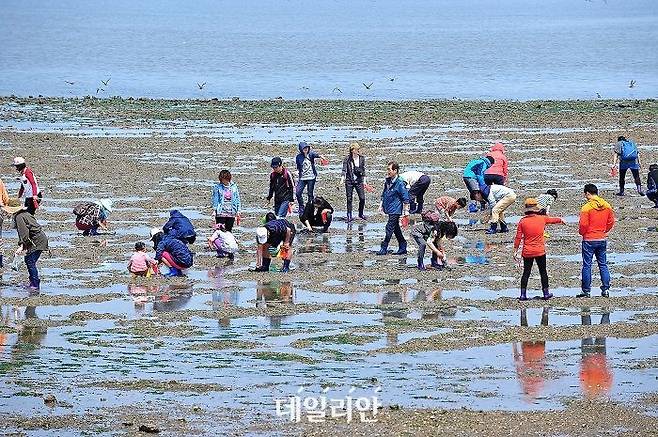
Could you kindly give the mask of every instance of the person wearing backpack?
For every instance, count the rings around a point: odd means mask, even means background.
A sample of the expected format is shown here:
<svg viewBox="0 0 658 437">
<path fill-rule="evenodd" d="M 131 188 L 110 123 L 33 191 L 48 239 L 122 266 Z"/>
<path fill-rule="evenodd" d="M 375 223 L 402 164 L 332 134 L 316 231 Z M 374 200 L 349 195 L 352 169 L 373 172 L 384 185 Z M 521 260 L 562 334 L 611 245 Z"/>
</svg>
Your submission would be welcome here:
<svg viewBox="0 0 658 437">
<path fill-rule="evenodd" d="M 113 202 L 109 199 L 102 199 L 95 202 L 84 202 L 77 205 L 73 208 L 73 213 L 76 217 L 75 225 L 77 229 L 83 231 L 82 236 L 94 236 L 99 235 L 98 231 L 100 227 L 104 230 L 108 229 L 107 220 L 113 209 Z"/>
<path fill-rule="evenodd" d="M 457 235 L 458 230 L 455 222 L 438 220 L 440 214 L 428 211 L 422 215 L 423 221 L 413 227 L 411 235 L 418 245 L 417 268 L 422 271 L 426 270 L 424 263 L 424 255 L 427 246 L 432 251 L 431 262 L 431 268 L 441 269 L 445 267 L 445 252 L 441 244 L 442 239 L 454 239 Z M 438 262 L 441 258 L 441 263 Z"/>
<path fill-rule="evenodd" d="M 647 188 L 646 195 L 648 199 L 654 202 L 654 208 L 658 208 L 658 164 L 651 164 L 649 167 L 649 171 L 647 177 Z"/>
<path fill-rule="evenodd" d="M 619 192 L 615 194 L 619 196 L 624 196 L 625 180 L 627 170 L 630 170 L 633 176 L 636 186 L 638 194 L 642 196 L 644 195 L 641 184 L 639 171 L 641 166 L 640 158 L 637 146 L 633 141 L 627 139 L 623 136 L 619 136 L 614 149 L 612 168 L 613 172 L 619 164 Z"/>
</svg>

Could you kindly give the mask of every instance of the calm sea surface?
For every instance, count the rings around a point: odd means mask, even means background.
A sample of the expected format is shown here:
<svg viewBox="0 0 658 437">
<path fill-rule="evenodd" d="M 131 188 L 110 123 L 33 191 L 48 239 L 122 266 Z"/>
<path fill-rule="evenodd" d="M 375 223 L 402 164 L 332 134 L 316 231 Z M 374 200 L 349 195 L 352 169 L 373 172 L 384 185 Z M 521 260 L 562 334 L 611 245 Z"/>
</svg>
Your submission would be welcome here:
<svg viewBox="0 0 658 437">
<path fill-rule="evenodd" d="M 579 99 L 606 98 L 658 98 L 658 0 L 491 0 L 433 1 L 271 0 L 214 1 L 130 0 L 95 1 L 83 0 L 3 0 L 0 4 L 0 95 L 109 96 L 168 98 L 224 98 L 263 99 L 281 97 L 288 99 L 411 99 L 442 98 L 523 100 L 540 98 Z"/>
</svg>

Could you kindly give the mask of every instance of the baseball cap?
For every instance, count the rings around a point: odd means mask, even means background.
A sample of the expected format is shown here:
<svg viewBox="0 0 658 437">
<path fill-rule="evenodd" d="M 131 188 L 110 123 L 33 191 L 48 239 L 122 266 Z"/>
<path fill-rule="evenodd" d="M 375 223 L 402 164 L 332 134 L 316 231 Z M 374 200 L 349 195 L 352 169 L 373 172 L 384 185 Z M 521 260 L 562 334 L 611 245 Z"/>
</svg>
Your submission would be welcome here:
<svg viewBox="0 0 658 437">
<path fill-rule="evenodd" d="M 274 168 L 278 167 L 282 165 L 282 159 L 279 157 L 273 157 L 271 161 L 271 167 Z"/>
</svg>

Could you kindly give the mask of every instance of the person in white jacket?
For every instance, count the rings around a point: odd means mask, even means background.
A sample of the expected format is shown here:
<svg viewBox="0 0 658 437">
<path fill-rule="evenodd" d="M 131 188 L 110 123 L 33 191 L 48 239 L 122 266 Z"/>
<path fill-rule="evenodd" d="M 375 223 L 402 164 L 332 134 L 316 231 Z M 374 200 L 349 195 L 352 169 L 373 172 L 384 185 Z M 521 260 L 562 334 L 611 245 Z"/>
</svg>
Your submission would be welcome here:
<svg viewBox="0 0 658 437">
<path fill-rule="evenodd" d="M 498 232 L 498 224 L 500 224 L 500 232 L 508 232 L 508 227 L 504 220 L 504 211 L 516 200 L 517 196 L 515 192 L 509 187 L 502 185 L 493 184 L 488 187 L 480 187 L 484 190 L 482 192 L 490 205 L 493 205 L 491 209 L 491 215 L 489 221 L 489 229 L 485 232 L 488 234 L 493 234 Z"/>
</svg>

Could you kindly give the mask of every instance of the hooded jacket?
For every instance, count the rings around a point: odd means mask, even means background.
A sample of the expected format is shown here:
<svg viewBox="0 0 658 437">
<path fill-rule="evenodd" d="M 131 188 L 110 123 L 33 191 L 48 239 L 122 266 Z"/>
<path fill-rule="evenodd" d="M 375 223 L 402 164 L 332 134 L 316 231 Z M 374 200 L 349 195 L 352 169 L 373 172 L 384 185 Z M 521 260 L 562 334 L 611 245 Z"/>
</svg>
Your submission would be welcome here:
<svg viewBox="0 0 658 437">
<path fill-rule="evenodd" d="M 480 185 L 484 185 L 484 175 L 486 170 L 491 167 L 491 163 L 488 159 L 484 158 L 479 158 L 470 161 L 465 168 L 463 174 L 463 178 L 477 179 Z"/>
<path fill-rule="evenodd" d="M 494 157 L 494 164 L 485 171 L 485 174 L 498 175 L 502 176 L 507 182 L 508 176 L 508 160 L 505 155 L 505 151 L 504 147 L 502 143 L 497 143 L 492 146 L 488 155 Z"/>
<path fill-rule="evenodd" d="M 314 176 L 317 176 L 317 171 L 315 165 L 315 159 L 321 156 L 313 150 L 307 143 L 301 142 L 298 146 L 299 152 L 296 157 L 296 166 L 298 170 L 300 180 L 302 175 L 302 170 L 303 164 L 305 157 L 303 150 L 305 147 L 309 147 L 309 151 L 308 158 L 311 162 L 311 166 Z"/>
<path fill-rule="evenodd" d="M 193 261 L 193 255 L 186 244 L 171 235 L 165 234 L 157 245 L 154 260 L 161 261 L 163 252 L 168 252 L 179 266 L 186 268 L 192 267 Z"/>
<path fill-rule="evenodd" d="M 222 214 L 225 200 L 225 191 L 230 189 L 231 197 L 230 199 L 232 216 L 236 216 L 241 210 L 241 202 L 237 184 L 231 180 L 228 187 L 227 187 L 221 182 L 215 184 L 212 191 L 212 204 L 215 211 L 216 215 Z"/>
<path fill-rule="evenodd" d="M 196 233 L 192 224 L 189 219 L 177 210 L 170 210 L 170 220 L 162 227 L 165 234 L 173 236 L 174 238 L 185 239 L 196 237 Z"/>
<path fill-rule="evenodd" d="M 583 238 L 584 241 L 589 241 L 604 240 L 608 237 L 608 232 L 613 228 L 615 220 L 613 211 L 609 203 L 597 195 L 593 195 L 581 209 L 579 223 L 579 233 Z"/>
<path fill-rule="evenodd" d="M 18 243 L 22 245 L 27 254 L 30 254 L 38 250 L 43 251 L 48 250 L 48 238 L 32 214 L 25 210 L 21 210 L 13 216 L 18 235 Z"/>
</svg>

